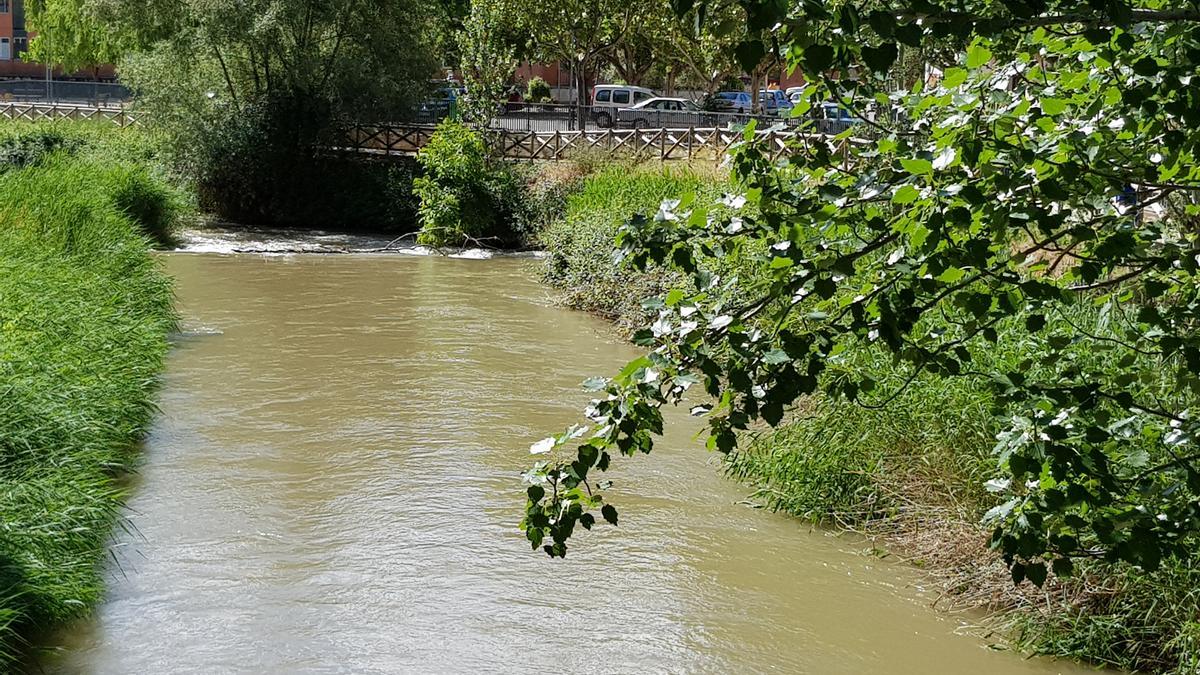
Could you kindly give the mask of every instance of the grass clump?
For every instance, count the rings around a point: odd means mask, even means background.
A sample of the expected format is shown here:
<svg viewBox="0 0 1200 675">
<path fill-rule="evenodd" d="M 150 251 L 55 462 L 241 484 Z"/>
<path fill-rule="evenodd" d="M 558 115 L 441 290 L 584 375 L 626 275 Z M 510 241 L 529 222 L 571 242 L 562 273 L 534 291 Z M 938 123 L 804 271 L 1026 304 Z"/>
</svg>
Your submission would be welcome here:
<svg viewBox="0 0 1200 675">
<path fill-rule="evenodd" d="M 889 552 L 930 571 L 950 605 L 986 610 L 1016 647 L 1031 653 L 1071 657 L 1134 671 L 1192 673 L 1200 659 L 1200 547 L 1192 545 L 1192 556 L 1166 561 L 1161 569 L 1149 572 L 1127 565 L 1090 561 L 1079 564 L 1074 577 L 1050 579 L 1043 588 L 1013 585 L 1009 570 L 987 546 L 989 532 L 981 523 L 984 513 L 1002 500 L 984 487 L 999 472 L 994 448 L 1004 412 L 988 383 L 976 378 L 918 377 L 905 387 L 912 371 L 897 365 L 882 348 L 866 344 L 832 358 L 830 371 L 851 370 L 875 381 L 874 393 L 862 396 L 864 405 L 814 395 L 778 429 L 763 432 L 727 457 L 728 473 L 755 486 L 757 498 L 767 507 L 817 522 L 851 528 L 881 540 Z M 983 372 L 1023 372 L 1032 378 L 1042 377 L 1045 366 L 1027 361 L 1029 333 L 1021 329 L 1022 315 L 998 324 L 998 341 L 972 347 L 972 359 Z M 1117 353 L 1082 347 L 1067 351 L 1064 359 L 1116 369 Z M 1096 308 L 1083 306 L 1070 310 L 1070 321 L 1103 334 L 1103 319 Z M 1151 441 L 1129 438 L 1129 453 L 1146 452 L 1152 464 L 1164 459 Z M 951 331 L 955 328 L 938 320 L 928 320 L 927 330 Z M 873 407 L 898 392 L 884 407 Z"/>
<path fill-rule="evenodd" d="M 25 168 L 0 173 L 0 475 L 0 665 L 10 664 L 20 650 L 22 636 L 85 614 L 101 598 L 100 560 L 122 496 L 114 478 L 134 460 L 133 448 L 149 426 L 154 409 L 152 396 L 167 348 L 167 333 L 173 325 L 170 284 L 148 252 L 152 243 L 144 231 L 150 221 L 166 227 L 170 214 L 141 193 L 162 193 L 151 177 L 58 151 Z"/>
<path fill-rule="evenodd" d="M 651 216 L 658 211 L 663 201 L 691 192 L 696 194 L 698 204 L 711 207 L 729 187 L 728 178 L 717 172 L 707 173 L 691 168 L 676 168 L 665 165 L 610 164 L 597 166 L 581 165 L 584 177 L 576 179 L 579 187 L 565 199 L 565 212 L 542 231 L 540 239 L 548 255 L 542 279 L 562 292 L 565 305 L 605 317 L 626 328 L 638 325 L 650 316 L 640 303 L 646 298 L 660 294 L 682 280 L 680 276 L 657 267 L 641 274 L 613 261 L 613 242 L 619 227 L 636 214 Z"/>
<path fill-rule="evenodd" d="M 178 177 L 171 173 L 160 142 L 149 132 L 135 128 L 76 121 L 13 124 L 0 130 L 0 173 L 41 165 L 49 161 L 73 158 L 81 161 L 73 171 L 87 165 L 90 179 L 96 182 L 87 188 L 100 195 L 126 214 L 148 236 L 158 245 L 165 247 L 174 244 L 173 227 L 183 218 L 193 212 L 192 202 Z"/>
</svg>

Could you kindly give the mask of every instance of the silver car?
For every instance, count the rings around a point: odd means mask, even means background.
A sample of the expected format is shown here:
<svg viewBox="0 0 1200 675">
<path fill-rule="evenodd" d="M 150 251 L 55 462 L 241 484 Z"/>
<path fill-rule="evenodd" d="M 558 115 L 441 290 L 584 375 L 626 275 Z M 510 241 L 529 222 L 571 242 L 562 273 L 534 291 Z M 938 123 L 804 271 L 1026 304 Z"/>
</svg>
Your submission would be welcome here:
<svg viewBox="0 0 1200 675">
<path fill-rule="evenodd" d="M 702 111 L 690 100 L 679 98 L 658 97 L 649 99 L 629 108 L 622 108 L 617 111 L 617 126 L 637 128 L 681 128 L 711 126 L 713 114 Z"/>
</svg>

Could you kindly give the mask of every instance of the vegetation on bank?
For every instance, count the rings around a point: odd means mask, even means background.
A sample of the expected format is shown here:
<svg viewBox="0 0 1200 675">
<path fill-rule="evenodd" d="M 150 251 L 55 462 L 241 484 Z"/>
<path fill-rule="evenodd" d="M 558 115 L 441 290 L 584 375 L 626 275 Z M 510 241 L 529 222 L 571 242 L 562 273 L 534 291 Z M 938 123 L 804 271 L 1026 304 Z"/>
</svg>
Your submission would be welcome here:
<svg viewBox="0 0 1200 675">
<path fill-rule="evenodd" d="M 1011 571 L 988 545 L 984 514 L 1006 501 L 995 487 L 997 437 L 1003 430 L 996 394 L 986 378 L 945 380 L 929 374 L 910 379 L 913 372 L 879 347 L 862 347 L 835 358 L 839 365 L 873 381 L 875 390 L 903 392 L 881 408 L 819 393 L 802 400 L 776 428 L 754 428 L 726 459 L 728 474 L 753 486 L 759 504 L 814 522 L 853 529 L 877 538 L 886 551 L 920 567 L 939 583 L 951 605 L 989 610 L 1006 641 L 1022 651 L 1082 659 L 1128 669 L 1191 673 L 1200 657 L 1196 634 L 1200 611 L 1200 557 L 1174 557 L 1153 573 L 1099 561 L 1081 563 L 1074 576 L 1049 580 L 1042 589 L 1013 586 Z M 540 234 L 548 255 L 542 277 L 561 291 L 564 304 L 611 319 L 628 333 L 657 320 L 661 299 L 673 287 L 689 288 L 687 276 L 659 264 L 641 270 L 614 262 L 614 242 L 624 222 L 639 215 L 653 218 L 664 201 L 694 193 L 700 205 L 718 204 L 738 187 L 723 173 L 657 165 L 592 166 L 558 165 L 553 171 L 575 176 L 563 214 Z M 1039 376 L 1050 364 L 1028 364 L 1029 336 L 1023 329 L 1030 317 L 1021 313 L 998 326 L 996 343 L 974 354 L 981 368 Z M 1070 355 L 1084 367 L 1117 367 L 1118 352 L 1081 346 Z M 1081 306 L 1060 320 L 1103 333 L 1109 318 L 1100 310 Z M 753 260 L 709 258 L 704 264 L 726 276 L 755 275 Z M 1129 435 L 1126 453 L 1150 458 L 1155 451 L 1152 440 Z M 934 332 L 953 328 L 930 319 L 924 329 Z"/>
<path fill-rule="evenodd" d="M 5 128 L 0 136 L 0 518 L 0 668 L 20 657 L 23 637 L 86 614 L 102 595 L 100 565 L 122 495 L 117 476 L 134 462 L 136 446 L 152 419 L 154 390 L 167 348 L 167 334 L 173 325 L 171 285 L 148 253 L 155 239 L 162 239 L 179 211 L 178 195 L 147 168 L 92 156 L 87 130 L 71 135 L 46 126 L 37 130 Z"/>
</svg>

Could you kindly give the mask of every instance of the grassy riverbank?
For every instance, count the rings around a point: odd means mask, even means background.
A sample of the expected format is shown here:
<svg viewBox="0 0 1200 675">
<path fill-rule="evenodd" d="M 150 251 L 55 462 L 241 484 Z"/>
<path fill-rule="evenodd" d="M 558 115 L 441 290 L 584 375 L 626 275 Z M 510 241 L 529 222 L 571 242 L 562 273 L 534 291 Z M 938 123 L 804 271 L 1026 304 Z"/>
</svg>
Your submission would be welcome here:
<svg viewBox="0 0 1200 675">
<path fill-rule="evenodd" d="M 983 485 L 996 471 L 993 449 L 999 429 L 992 394 L 985 382 L 917 378 L 912 386 L 882 411 L 819 397 L 808 399 L 781 427 L 748 436 L 726 462 L 728 473 L 752 486 L 758 503 L 809 521 L 860 531 L 876 540 L 879 554 L 900 557 L 923 570 L 944 590 L 945 606 L 988 611 L 996 639 L 1022 651 L 1082 659 L 1121 668 L 1155 672 L 1195 673 L 1200 661 L 1200 558 L 1167 561 L 1159 571 L 1147 573 L 1128 566 L 1089 564 L 1065 582 L 1052 579 L 1043 590 L 1013 586 L 1009 571 L 986 545 L 990 532 L 980 524 L 983 514 L 998 501 Z M 620 223 L 635 213 L 653 215 L 662 200 L 692 191 L 708 202 L 730 187 L 723 174 L 649 165 L 592 169 L 566 201 L 565 214 L 547 227 L 541 239 L 549 255 L 542 276 L 562 292 L 564 304 L 606 317 L 626 330 L 649 319 L 640 301 L 666 290 L 679 279 L 664 269 L 641 274 L 612 264 L 612 241 Z M 911 374 L 896 367 L 882 350 L 864 348 L 849 357 L 885 391 L 898 390 Z M 998 346 L 983 358 L 1014 372 L 1023 372 L 1025 330 L 1001 330 Z M 727 275 L 741 270 L 737 260 L 712 261 Z M 1079 353 L 1078 358 L 1099 359 L 1104 355 Z M 1072 319 L 1085 322 L 1095 317 L 1080 315 Z"/>
<path fill-rule="evenodd" d="M 0 139 L 0 461 L 0 666 L 20 657 L 23 637 L 87 613 L 102 595 L 100 565 L 122 496 L 116 477 L 134 461 L 136 445 L 152 419 L 154 390 L 167 348 L 167 333 L 173 324 L 170 284 L 149 254 L 153 239 L 164 237 L 178 210 L 177 195 L 127 152 L 119 161 L 95 159 L 112 136 L 87 138 L 88 130 L 63 135 L 44 128 L 32 133 L 6 128 Z"/>
</svg>

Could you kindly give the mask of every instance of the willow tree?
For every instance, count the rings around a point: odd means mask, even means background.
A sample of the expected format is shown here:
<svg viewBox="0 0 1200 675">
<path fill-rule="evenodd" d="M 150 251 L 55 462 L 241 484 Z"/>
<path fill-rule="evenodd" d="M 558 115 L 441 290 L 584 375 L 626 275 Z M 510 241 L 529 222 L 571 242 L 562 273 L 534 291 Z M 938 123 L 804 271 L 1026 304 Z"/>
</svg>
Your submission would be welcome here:
<svg viewBox="0 0 1200 675">
<path fill-rule="evenodd" d="M 884 407 L 919 378 L 962 380 L 994 392 L 999 429 L 991 489 L 997 502 L 984 519 L 1015 580 L 1042 583 L 1050 571 L 1069 575 L 1079 559 L 1099 559 L 1155 570 L 1164 558 L 1195 556 L 1200 524 L 1200 168 L 1196 163 L 1200 120 L 1200 8 L 1157 2 L 1021 0 L 802 3 L 795 7 L 770 0 L 741 0 L 748 36 L 738 49 L 749 67 L 773 40 L 810 81 L 800 110 L 834 101 L 864 121 L 842 135 L 795 146 L 787 159 L 774 162 L 748 132 L 732 163 L 745 192 L 728 203 L 756 207 L 733 217 L 711 217 L 684 195 L 654 218 L 629 221 L 617 239 L 628 263 L 669 265 L 689 275 L 690 284 L 650 303 L 661 315 L 636 337 L 649 350 L 614 377 L 590 382 L 599 393 L 587 411 L 587 423 L 533 446 L 549 456 L 527 473 L 529 497 L 523 526 L 533 547 L 561 557 L 576 526 L 618 518 L 596 477 L 618 456 L 650 452 L 664 422 L 661 408 L 697 388 L 709 401 L 688 400 L 709 425 L 708 447 L 729 453 L 752 424 L 779 425 L 799 399 L 815 394 Z M 941 77 L 897 91 L 886 86 L 902 46 L 942 54 Z M 896 381 L 877 382 L 846 356 L 864 350 L 881 354 L 905 375 Z M 1024 362 L 1002 369 L 989 356 L 1001 334 L 1020 334 Z M 737 279 L 719 276 L 713 260 L 746 259 L 751 269 Z M 680 11 L 703 4 L 679 0 Z"/>
</svg>

